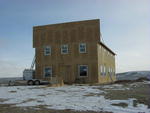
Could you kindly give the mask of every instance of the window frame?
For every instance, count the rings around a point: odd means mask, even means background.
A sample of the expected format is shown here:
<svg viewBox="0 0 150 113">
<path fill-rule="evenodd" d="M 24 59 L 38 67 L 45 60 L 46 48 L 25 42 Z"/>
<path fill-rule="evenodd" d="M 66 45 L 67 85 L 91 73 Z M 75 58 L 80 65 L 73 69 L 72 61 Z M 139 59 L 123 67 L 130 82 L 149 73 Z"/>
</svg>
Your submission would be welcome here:
<svg viewBox="0 0 150 113">
<path fill-rule="evenodd" d="M 51 46 L 44 46 L 44 56 L 46 56 L 51 55 Z M 49 53 L 47 53 L 47 50 L 45 49 L 49 48 Z"/>
<path fill-rule="evenodd" d="M 87 53 L 87 44 L 86 43 L 79 43 L 79 53 Z M 81 51 L 80 45 L 82 45 L 83 44 L 85 47 L 85 51 Z"/>
<path fill-rule="evenodd" d="M 103 65 L 103 76 L 106 76 L 106 67 L 107 66 Z"/>
<path fill-rule="evenodd" d="M 44 79 L 45 78 L 51 78 L 53 75 L 53 71 L 52 66 L 46 66 L 48 67 L 44 67 Z M 51 70 L 50 76 L 48 76 L 46 77 L 45 74 L 46 74 L 45 70 L 46 68 L 50 68 Z"/>
<path fill-rule="evenodd" d="M 103 76 L 103 65 L 100 65 L 100 75 Z"/>
<path fill-rule="evenodd" d="M 88 65 L 78 65 L 78 76 L 81 78 L 88 77 L 88 73 L 90 72 L 88 72 L 89 68 Z M 86 66 L 87 68 L 87 75 L 85 76 L 80 76 L 80 67 L 82 66 Z"/>
<path fill-rule="evenodd" d="M 61 46 L 61 54 L 68 54 L 69 52 L 69 48 L 68 44 L 64 44 L 62 45 Z M 67 46 L 67 50 L 66 48 L 67 52 L 65 52 L 67 53 L 63 52 L 64 47 L 63 49 L 63 46 Z"/>
</svg>

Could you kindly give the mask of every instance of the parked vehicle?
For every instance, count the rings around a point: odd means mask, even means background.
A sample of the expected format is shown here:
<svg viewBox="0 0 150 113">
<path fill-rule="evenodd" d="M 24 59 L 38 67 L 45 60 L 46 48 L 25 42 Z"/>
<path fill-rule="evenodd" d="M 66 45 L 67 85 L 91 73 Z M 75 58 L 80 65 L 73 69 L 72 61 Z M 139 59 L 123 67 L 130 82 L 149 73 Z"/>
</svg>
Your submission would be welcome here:
<svg viewBox="0 0 150 113">
<path fill-rule="evenodd" d="M 35 64 L 35 56 L 34 58 L 31 65 L 30 69 L 25 69 L 23 72 L 23 80 L 18 80 L 12 81 L 11 79 L 8 83 L 9 86 L 20 85 L 38 85 L 51 84 L 47 81 L 45 81 L 38 79 L 36 79 L 34 78 L 35 70 L 33 69 Z"/>
</svg>

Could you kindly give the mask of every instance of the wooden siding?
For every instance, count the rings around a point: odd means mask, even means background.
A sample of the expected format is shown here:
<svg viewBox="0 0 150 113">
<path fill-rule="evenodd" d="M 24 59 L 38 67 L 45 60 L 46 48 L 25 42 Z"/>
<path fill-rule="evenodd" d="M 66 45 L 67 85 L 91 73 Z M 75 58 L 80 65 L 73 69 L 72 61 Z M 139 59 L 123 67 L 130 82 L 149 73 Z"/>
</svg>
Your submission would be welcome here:
<svg viewBox="0 0 150 113">
<path fill-rule="evenodd" d="M 94 20 L 89 20 L 85 21 L 73 22 L 58 24 L 49 25 L 41 26 L 37 26 L 33 28 L 33 47 L 35 48 L 36 62 L 35 74 L 35 78 L 46 80 L 50 80 L 52 78 L 45 78 L 44 75 L 44 68 L 48 66 L 52 66 L 53 72 L 53 76 L 62 78 L 65 83 L 73 83 L 81 79 L 86 83 L 97 83 L 100 81 L 99 72 L 99 62 L 102 62 L 100 58 L 98 47 L 97 45 L 100 41 L 100 23 L 98 19 Z M 88 76 L 83 78 L 78 77 L 78 65 L 88 65 Z M 63 45 L 64 44 L 68 44 L 69 49 L 69 53 L 67 54 L 61 54 L 61 45 Z M 79 53 L 79 44 L 82 43 L 86 43 L 87 49 L 86 47 L 87 51 L 86 53 Z M 51 55 L 47 56 L 44 56 L 44 46 L 51 46 Z M 113 61 L 109 64 L 114 66 L 114 61 Z M 103 60 L 107 60 L 109 59 L 105 59 Z"/>
</svg>

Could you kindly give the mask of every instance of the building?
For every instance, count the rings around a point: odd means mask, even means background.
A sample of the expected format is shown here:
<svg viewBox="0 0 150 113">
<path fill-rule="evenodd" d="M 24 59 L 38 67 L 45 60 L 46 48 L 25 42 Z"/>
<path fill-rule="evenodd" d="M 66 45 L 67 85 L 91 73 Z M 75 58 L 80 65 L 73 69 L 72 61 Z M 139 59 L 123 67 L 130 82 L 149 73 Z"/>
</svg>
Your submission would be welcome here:
<svg viewBox="0 0 150 113">
<path fill-rule="evenodd" d="M 51 81 L 60 78 L 65 83 L 107 83 L 112 82 L 116 80 L 115 73 L 115 53 L 110 49 L 103 43 L 101 42 L 100 27 L 100 22 L 99 18 L 94 20 L 90 20 L 74 22 L 65 23 L 48 25 L 41 26 L 37 26 L 33 27 L 33 46 L 35 49 L 35 58 L 36 56 L 35 65 L 36 63 L 35 70 L 35 79 L 49 80 Z"/>
</svg>

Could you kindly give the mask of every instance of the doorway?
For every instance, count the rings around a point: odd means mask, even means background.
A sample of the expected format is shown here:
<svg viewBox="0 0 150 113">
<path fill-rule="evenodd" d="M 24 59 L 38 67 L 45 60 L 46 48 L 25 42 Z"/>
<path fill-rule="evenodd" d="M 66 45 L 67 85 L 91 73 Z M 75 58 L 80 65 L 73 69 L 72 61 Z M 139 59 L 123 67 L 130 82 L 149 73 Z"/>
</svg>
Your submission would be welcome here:
<svg viewBox="0 0 150 113">
<path fill-rule="evenodd" d="M 60 75 L 62 76 L 64 83 L 71 83 L 71 65 L 61 65 L 60 68 Z"/>
</svg>

